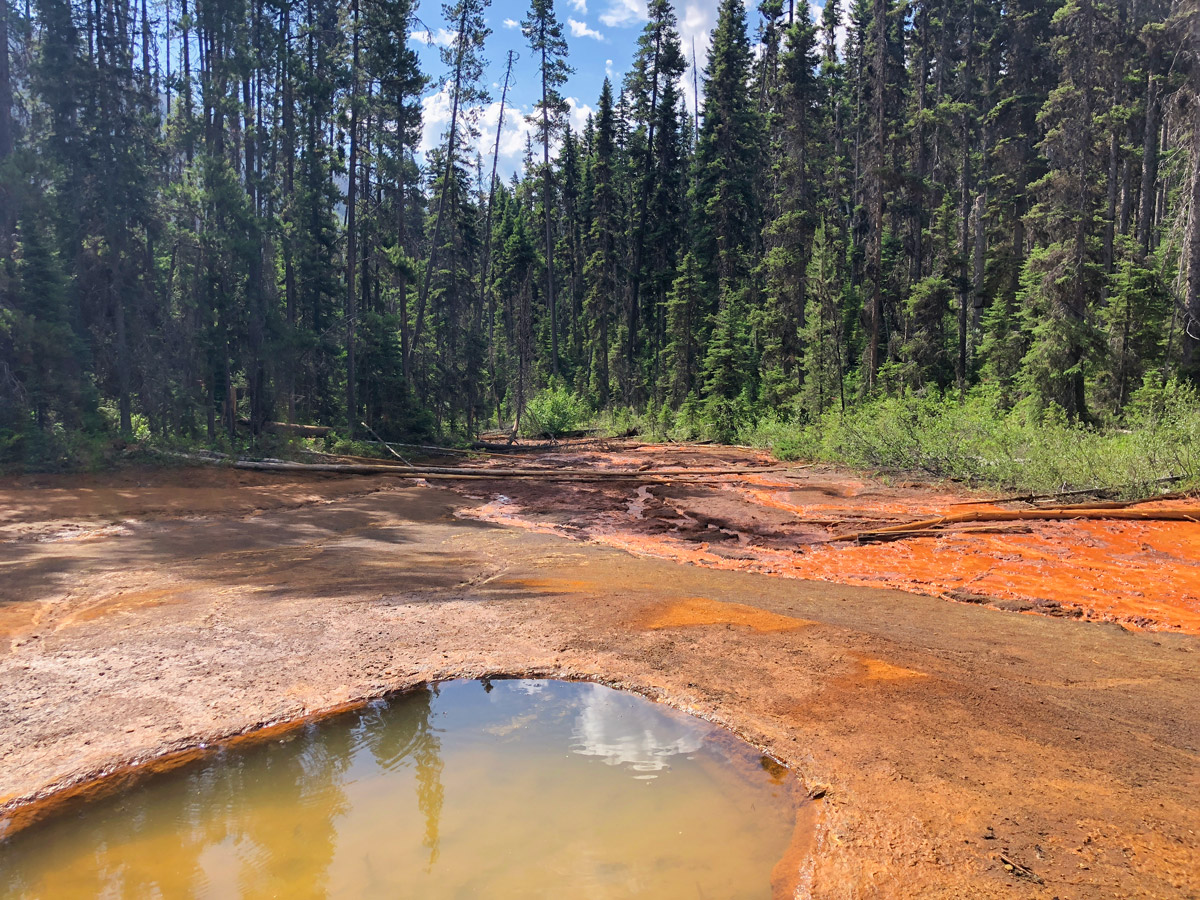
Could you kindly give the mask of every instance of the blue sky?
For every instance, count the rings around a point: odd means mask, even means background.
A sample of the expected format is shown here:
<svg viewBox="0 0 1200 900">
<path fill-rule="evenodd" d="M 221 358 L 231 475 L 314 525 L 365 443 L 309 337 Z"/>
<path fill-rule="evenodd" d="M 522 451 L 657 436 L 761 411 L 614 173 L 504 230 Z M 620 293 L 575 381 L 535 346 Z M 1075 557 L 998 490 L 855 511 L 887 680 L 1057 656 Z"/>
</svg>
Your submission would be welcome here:
<svg viewBox="0 0 1200 900">
<path fill-rule="evenodd" d="M 617 88 L 631 64 L 637 40 L 646 21 L 645 0 L 556 0 L 555 7 L 569 47 L 569 63 L 576 69 L 562 91 L 570 103 L 572 127 L 579 129 L 594 108 L 606 73 Z M 505 178 L 520 167 L 528 128 L 523 117 L 541 95 L 536 63 L 518 25 L 527 12 L 528 0 L 494 0 L 486 14 L 491 33 L 486 44 L 487 80 L 493 97 L 490 106 L 479 112 L 480 147 L 489 163 L 494 142 L 505 63 L 510 48 L 518 54 L 509 95 L 501 141 L 500 170 Z M 413 34 L 424 72 L 437 80 L 446 73 L 438 54 L 438 46 L 448 44 L 454 37 L 442 15 L 440 0 L 423 0 L 417 11 L 418 23 Z M 674 0 L 684 52 L 689 61 L 694 37 L 698 66 L 703 71 L 711 31 L 716 21 L 718 0 Z M 421 150 L 426 150 L 442 141 L 449 119 L 448 94 L 434 84 L 423 101 L 425 129 Z M 752 41 L 759 17 L 752 2 L 748 10 Z M 690 67 L 684 78 L 689 107 L 692 93 Z"/>
</svg>

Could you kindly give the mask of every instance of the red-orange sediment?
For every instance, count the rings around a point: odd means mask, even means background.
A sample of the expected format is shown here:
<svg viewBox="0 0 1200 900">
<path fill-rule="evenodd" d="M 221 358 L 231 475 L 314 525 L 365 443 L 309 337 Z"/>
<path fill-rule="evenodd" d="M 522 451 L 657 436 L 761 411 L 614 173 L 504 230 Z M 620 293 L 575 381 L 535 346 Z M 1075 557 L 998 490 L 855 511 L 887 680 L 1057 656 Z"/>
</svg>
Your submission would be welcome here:
<svg viewBox="0 0 1200 900">
<path fill-rule="evenodd" d="M 1200 524 L 1183 521 L 1022 521 L 1019 533 L 954 532 L 884 543 L 858 544 L 828 542 L 838 533 L 952 514 L 968 493 L 927 485 L 889 485 L 836 470 L 798 469 L 794 474 L 769 473 L 722 477 L 704 485 L 579 488 L 508 482 L 490 492 L 493 500 L 467 513 L 475 517 L 601 543 L 635 553 L 721 569 L 740 570 L 866 586 L 894 588 L 961 601 L 999 605 L 1016 611 L 1119 622 L 1130 627 L 1200 634 Z M 542 464 L 652 469 L 669 458 L 675 463 L 678 450 L 650 445 L 623 452 L 565 452 L 545 458 Z M 769 465 L 766 454 L 714 448 L 691 454 L 698 469 L 733 462 Z M 1138 509 L 1176 509 L 1190 505 L 1188 500 L 1149 502 Z M 1005 508 L 987 503 L 971 507 L 976 512 Z"/>
</svg>

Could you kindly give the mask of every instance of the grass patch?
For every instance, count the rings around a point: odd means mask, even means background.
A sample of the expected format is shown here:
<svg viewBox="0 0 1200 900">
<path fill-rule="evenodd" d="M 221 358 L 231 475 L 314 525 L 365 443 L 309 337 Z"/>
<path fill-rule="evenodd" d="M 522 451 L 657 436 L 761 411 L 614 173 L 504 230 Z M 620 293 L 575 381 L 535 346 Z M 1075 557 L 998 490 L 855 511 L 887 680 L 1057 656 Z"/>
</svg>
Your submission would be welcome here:
<svg viewBox="0 0 1200 900">
<path fill-rule="evenodd" d="M 780 459 L 806 459 L 855 467 L 913 471 L 1019 493 L 1048 493 L 1097 487 L 1114 488 L 1121 497 L 1151 496 L 1175 487 L 1200 486 L 1200 394 L 1193 386 L 1174 382 L 1142 388 L 1122 420 L 1092 426 L 1069 422 L 1057 409 L 1002 408 L 995 396 L 982 389 L 963 401 L 935 394 L 918 397 L 879 399 L 841 413 L 833 412 L 806 426 L 775 417 L 763 419 L 739 433 L 741 442 L 770 449 Z"/>
</svg>

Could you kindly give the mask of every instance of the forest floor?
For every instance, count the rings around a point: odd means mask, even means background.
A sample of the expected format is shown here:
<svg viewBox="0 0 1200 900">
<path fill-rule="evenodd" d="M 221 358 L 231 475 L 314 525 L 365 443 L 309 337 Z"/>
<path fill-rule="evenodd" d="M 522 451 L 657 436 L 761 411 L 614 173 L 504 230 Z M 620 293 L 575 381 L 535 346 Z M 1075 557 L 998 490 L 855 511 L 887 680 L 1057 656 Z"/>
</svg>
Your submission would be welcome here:
<svg viewBox="0 0 1200 900">
<path fill-rule="evenodd" d="M 828 543 L 832 534 L 949 511 L 971 498 L 947 488 L 821 468 L 796 468 L 689 483 L 576 483 L 502 479 L 427 485 L 385 476 L 347 477 L 185 468 L 0 480 L 0 813 L 12 830 L 125 780 L 99 777 L 156 759 L 146 771 L 187 761 L 193 749 L 271 724 L 294 722 L 428 680 L 503 674 L 588 678 L 638 691 L 719 722 L 792 767 L 814 799 L 802 806 L 797 830 L 807 842 L 775 886 L 779 897 L 1196 897 L 1200 847 L 1194 799 L 1200 786 L 1200 525 L 1189 522 L 1033 522 L 1000 534 L 956 533 L 881 544 Z M 742 449 L 592 444 L 520 461 L 521 465 L 624 468 L 770 464 L 768 457 Z"/>
</svg>

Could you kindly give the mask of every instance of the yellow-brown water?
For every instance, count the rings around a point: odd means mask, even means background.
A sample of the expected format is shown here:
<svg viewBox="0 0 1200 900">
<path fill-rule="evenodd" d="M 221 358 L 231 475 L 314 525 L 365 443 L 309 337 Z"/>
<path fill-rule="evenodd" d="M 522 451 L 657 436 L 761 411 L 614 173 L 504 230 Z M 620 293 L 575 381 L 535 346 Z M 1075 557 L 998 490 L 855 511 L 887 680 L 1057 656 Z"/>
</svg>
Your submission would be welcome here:
<svg viewBox="0 0 1200 900">
<path fill-rule="evenodd" d="M 0 896 L 28 898 L 302 898 L 313 897 L 462 898 L 742 898 L 771 897 L 771 871 L 789 847 L 796 819 L 789 786 L 777 767 L 760 765 L 758 753 L 714 726 L 630 694 L 587 683 L 519 680 L 445 683 L 243 750 L 219 753 L 195 767 L 149 779 L 130 791 L 18 834 L 0 848 Z"/>
</svg>

